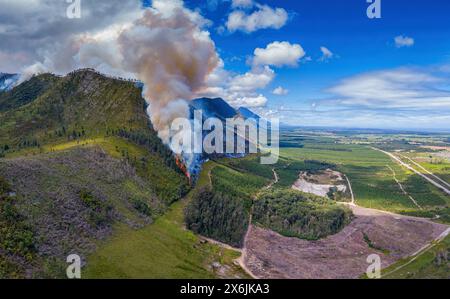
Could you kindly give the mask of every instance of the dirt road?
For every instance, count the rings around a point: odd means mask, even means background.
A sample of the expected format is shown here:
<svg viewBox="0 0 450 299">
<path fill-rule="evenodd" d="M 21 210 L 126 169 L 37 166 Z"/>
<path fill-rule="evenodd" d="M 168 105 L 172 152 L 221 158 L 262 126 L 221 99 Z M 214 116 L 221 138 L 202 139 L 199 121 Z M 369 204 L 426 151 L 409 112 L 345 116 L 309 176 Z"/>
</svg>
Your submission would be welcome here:
<svg viewBox="0 0 450 299">
<path fill-rule="evenodd" d="M 423 209 L 412 196 L 408 194 L 398 179 L 397 180 L 396 174 L 393 168 L 388 165 L 386 165 L 391 171 L 393 173 L 393 177 L 396 182 L 403 193 L 420 209 L 422 210 Z"/>
<path fill-rule="evenodd" d="M 349 188 L 349 190 L 351 194 L 351 201 L 350 205 L 356 206 L 354 205 L 356 205 L 355 198 L 352 187 L 350 181 L 346 175 L 344 174 L 345 177 Z"/>
<path fill-rule="evenodd" d="M 256 279 L 260 278 L 252 272 L 251 269 L 248 268 L 246 264 L 247 258 L 247 241 L 252 230 L 252 225 L 253 205 L 250 210 L 249 222 L 247 231 L 244 238 L 244 243 L 243 247 L 241 251 L 241 256 L 237 260 L 239 264 L 249 275 L 255 279 Z M 278 175 L 275 169 L 273 168 L 272 167 L 272 171 L 274 175 L 274 179 L 266 186 L 261 190 L 268 190 L 273 187 L 274 184 L 278 183 L 279 179 Z M 254 200 L 258 196 L 259 192 L 255 197 Z"/>
</svg>

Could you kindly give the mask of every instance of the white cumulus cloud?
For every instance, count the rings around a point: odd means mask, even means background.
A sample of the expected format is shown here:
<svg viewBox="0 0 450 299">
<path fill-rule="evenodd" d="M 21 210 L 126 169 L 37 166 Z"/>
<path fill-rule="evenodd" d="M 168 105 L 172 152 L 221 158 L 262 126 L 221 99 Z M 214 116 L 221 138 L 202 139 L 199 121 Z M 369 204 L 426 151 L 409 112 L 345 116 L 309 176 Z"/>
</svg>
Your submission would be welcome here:
<svg viewBox="0 0 450 299">
<path fill-rule="evenodd" d="M 280 95 L 278 96 L 286 95 L 290 92 L 286 89 L 280 86 L 276 88 L 271 92 L 275 95 Z"/>
<path fill-rule="evenodd" d="M 254 5 L 253 0 L 232 0 L 232 7 L 235 8 L 248 8 L 253 6 Z"/>
<path fill-rule="evenodd" d="M 243 107 L 254 108 L 263 107 L 267 105 L 268 100 L 264 95 L 260 94 L 253 96 L 248 96 L 232 99 L 234 100 L 229 101 L 230 105 L 234 106 L 235 107 Z"/>
<path fill-rule="evenodd" d="M 322 51 L 322 55 L 319 59 L 319 61 L 327 61 L 333 58 L 334 57 L 334 53 L 332 52 L 327 48 L 323 46 L 321 46 L 320 49 L 321 53 Z"/>
<path fill-rule="evenodd" d="M 389 70 L 367 73 L 348 78 L 342 81 L 337 85 L 328 90 L 333 93 L 340 105 L 365 107 L 375 109 L 418 109 L 441 108 L 450 109 L 450 92 L 440 87 L 450 83 L 448 79 L 436 75 L 430 72 L 408 68 L 401 68 L 399 69 Z"/>
<path fill-rule="evenodd" d="M 288 19 L 288 13 L 282 8 L 272 8 L 266 5 L 255 4 L 257 9 L 251 13 L 241 10 L 235 10 L 231 12 L 226 23 L 226 27 L 230 32 L 241 31 L 249 33 L 262 29 L 272 28 L 273 29 L 279 29 L 285 25 Z"/>
<path fill-rule="evenodd" d="M 285 41 L 281 42 L 276 41 L 266 46 L 266 48 L 257 48 L 254 52 L 253 65 L 269 65 L 278 67 L 285 66 L 297 66 L 300 59 L 305 56 L 305 52 L 302 47 L 298 44 L 291 44 Z"/>
<path fill-rule="evenodd" d="M 415 40 L 414 39 L 410 37 L 404 36 L 401 35 L 394 38 L 395 44 L 397 48 L 406 47 L 411 47 L 415 44 Z"/>
<path fill-rule="evenodd" d="M 223 63 L 210 75 L 208 79 L 209 87 L 203 91 L 202 96 L 211 97 L 220 97 L 226 100 L 231 105 L 235 107 L 264 107 L 268 101 L 266 97 L 258 91 L 265 88 L 275 79 L 275 71 L 268 66 L 253 68 L 243 74 L 233 74 L 225 70 Z"/>
<path fill-rule="evenodd" d="M 265 87 L 273 80 L 275 76 L 275 72 L 267 66 L 260 69 L 254 69 L 242 75 L 239 75 L 233 78 L 230 83 L 230 90 L 235 92 L 250 91 L 260 89 Z"/>
</svg>

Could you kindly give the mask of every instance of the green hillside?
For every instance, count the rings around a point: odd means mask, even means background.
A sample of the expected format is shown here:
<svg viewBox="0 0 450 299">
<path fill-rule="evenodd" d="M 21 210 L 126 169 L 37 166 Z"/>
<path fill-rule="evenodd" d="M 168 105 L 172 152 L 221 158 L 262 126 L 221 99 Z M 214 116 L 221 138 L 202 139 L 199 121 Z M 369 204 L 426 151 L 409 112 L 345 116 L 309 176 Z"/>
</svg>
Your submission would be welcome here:
<svg viewBox="0 0 450 299">
<path fill-rule="evenodd" d="M 24 141 L 31 139 L 35 140 L 40 144 L 48 143 L 56 139 L 69 138 L 76 139 L 79 135 L 88 136 L 103 134 L 109 129 L 125 128 L 130 129 L 146 129 L 148 125 L 148 118 L 144 109 L 145 103 L 141 96 L 141 91 L 131 82 L 112 79 L 103 76 L 92 71 L 81 70 L 62 78 L 57 78 L 47 74 L 38 76 L 22 84 L 3 96 L 5 104 L 1 105 L 3 111 L 0 115 L 1 124 L 0 131 L 0 142 L 11 142 L 11 146 L 25 146 Z M 7 103 L 11 103 L 9 109 Z"/>
<path fill-rule="evenodd" d="M 141 96 L 141 90 L 132 82 L 108 78 L 91 70 L 80 70 L 61 78 L 48 74 L 39 75 L 0 95 L 0 177 L 4 185 L 0 210 L 0 221 L 2 225 L 2 236 L 0 240 L 0 277 L 64 277 L 65 258 L 68 254 L 77 253 L 85 260 L 88 255 L 96 251 L 97 246 L 125 228 L 133 230 L 147 226 L 163 215 L 172 203 L 183 197 L 190 189 L 188 180 L 178 168 L 170 150 L 161 142 L 148 119 L 145 102 Z"/>
<path fill-rule="evenodd" d="M 57 82 L 59 78 L 51 74 L 44 74 L 42 75 L 33 77 L 29 80 L 23 83 L 17 87 L 9 91 L 5 92 L 0 92 L 0 112 L 10 110 L 21 106 L 30 103 L 43 94 L 55 83 Z"/>
</svg>

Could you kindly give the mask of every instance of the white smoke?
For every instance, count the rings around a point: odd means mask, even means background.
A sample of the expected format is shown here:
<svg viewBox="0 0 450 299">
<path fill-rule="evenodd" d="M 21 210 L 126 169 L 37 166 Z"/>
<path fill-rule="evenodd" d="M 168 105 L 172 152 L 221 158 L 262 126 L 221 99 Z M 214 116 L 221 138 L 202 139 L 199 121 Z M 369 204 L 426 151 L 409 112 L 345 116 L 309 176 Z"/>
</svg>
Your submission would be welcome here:
<svg viewBox="0 0 450 299">
<path fill-rule="evenodd" d="M 214 44 L 207 31 L 202 31 L 199 25 L 186 10 L 180 7 L 175 7 L 171 14 L 162 13 L 157 10 L 147 10 L 142 18 L 138 20 L 130 27 L 122 31 L 118 38 L 118 42 L 122 56 L 124 70 L 134 73 L 145 85 L 144 92 L 144 97 L 150 105 L 149 110 L 152 122 L 160 137 L 164 142 L 169 143 L 169 126 L 174 119 L 180 117 L 188 117 L 189 110 L 186 102 L 180 101 L 189 99 L 206 87 L 206 80 L 209 74 L 217 67 L 219 60 Z"/>
<path fill-rule="evenodd" d="M 173 120 L 180 117 L 189 117 L 189 108 L 186 101 L 192 98 L 206 88 L 206 82 L 207 78 L 219 64 L 219 58 L 216 52 L 215 45 L 211 39 L 208 31 L 201 29 L 209 23 L 199 13 L 185 8 L 181 0 L 154 0 L 152 6 L 139 14 L 133 21 L 114 25 L 95 33 L 81 33 L 66 41 L 64 45 L 46 53 L 44 60 L 23 69 L 21 81 L 26 80 L 34 74 L 46 72 L 65 73 L 81 67 L 89 67 L 108 74 L 137 79 L 144 83 L 143 96 L 149 105 L 148 111 L 154 127 L 165 144 L 169 144 L 170 140 L 169 129 Z"/>
</svg>

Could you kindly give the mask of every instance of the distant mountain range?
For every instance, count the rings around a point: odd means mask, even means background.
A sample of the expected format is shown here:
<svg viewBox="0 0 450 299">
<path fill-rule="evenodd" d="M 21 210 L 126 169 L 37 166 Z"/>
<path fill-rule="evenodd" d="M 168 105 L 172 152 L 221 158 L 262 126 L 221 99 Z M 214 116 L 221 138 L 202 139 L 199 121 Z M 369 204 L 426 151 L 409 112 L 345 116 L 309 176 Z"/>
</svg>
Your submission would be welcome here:
<svg viewBox="0 0 450 299">
<path fill-rule="evenodd" d="M 0 92 L 10 90 L 15 84 L 19 79 L 20 76 L 17 74 L 0 73 Z"/>
<path fill-rule="evenodd" d="M 245 119 L 253 118 L 257 121 L 261 118 L 259 116 L 247 108 L 242 107 L 235 109 L 229 105 L 226 101 L 221 98 L 198 98 L 200 99 L 195 99 L 190 102 L 191 112 L 191 116 L 193 116 L 193 111 L 198 110 L 202 110 L 203 116 L 204 118 L 215 117 L 223 121 L 234 118 L 241 117 Z"/>
<path fill-rule="evenodd" d="M 246 119 L 250 119 L 252 118 L 258 121 L 261 117 L 253 112 L 249 109 L 244 107 L 240 107 L 237 111 L 242 117 Z"/>
</svg>

